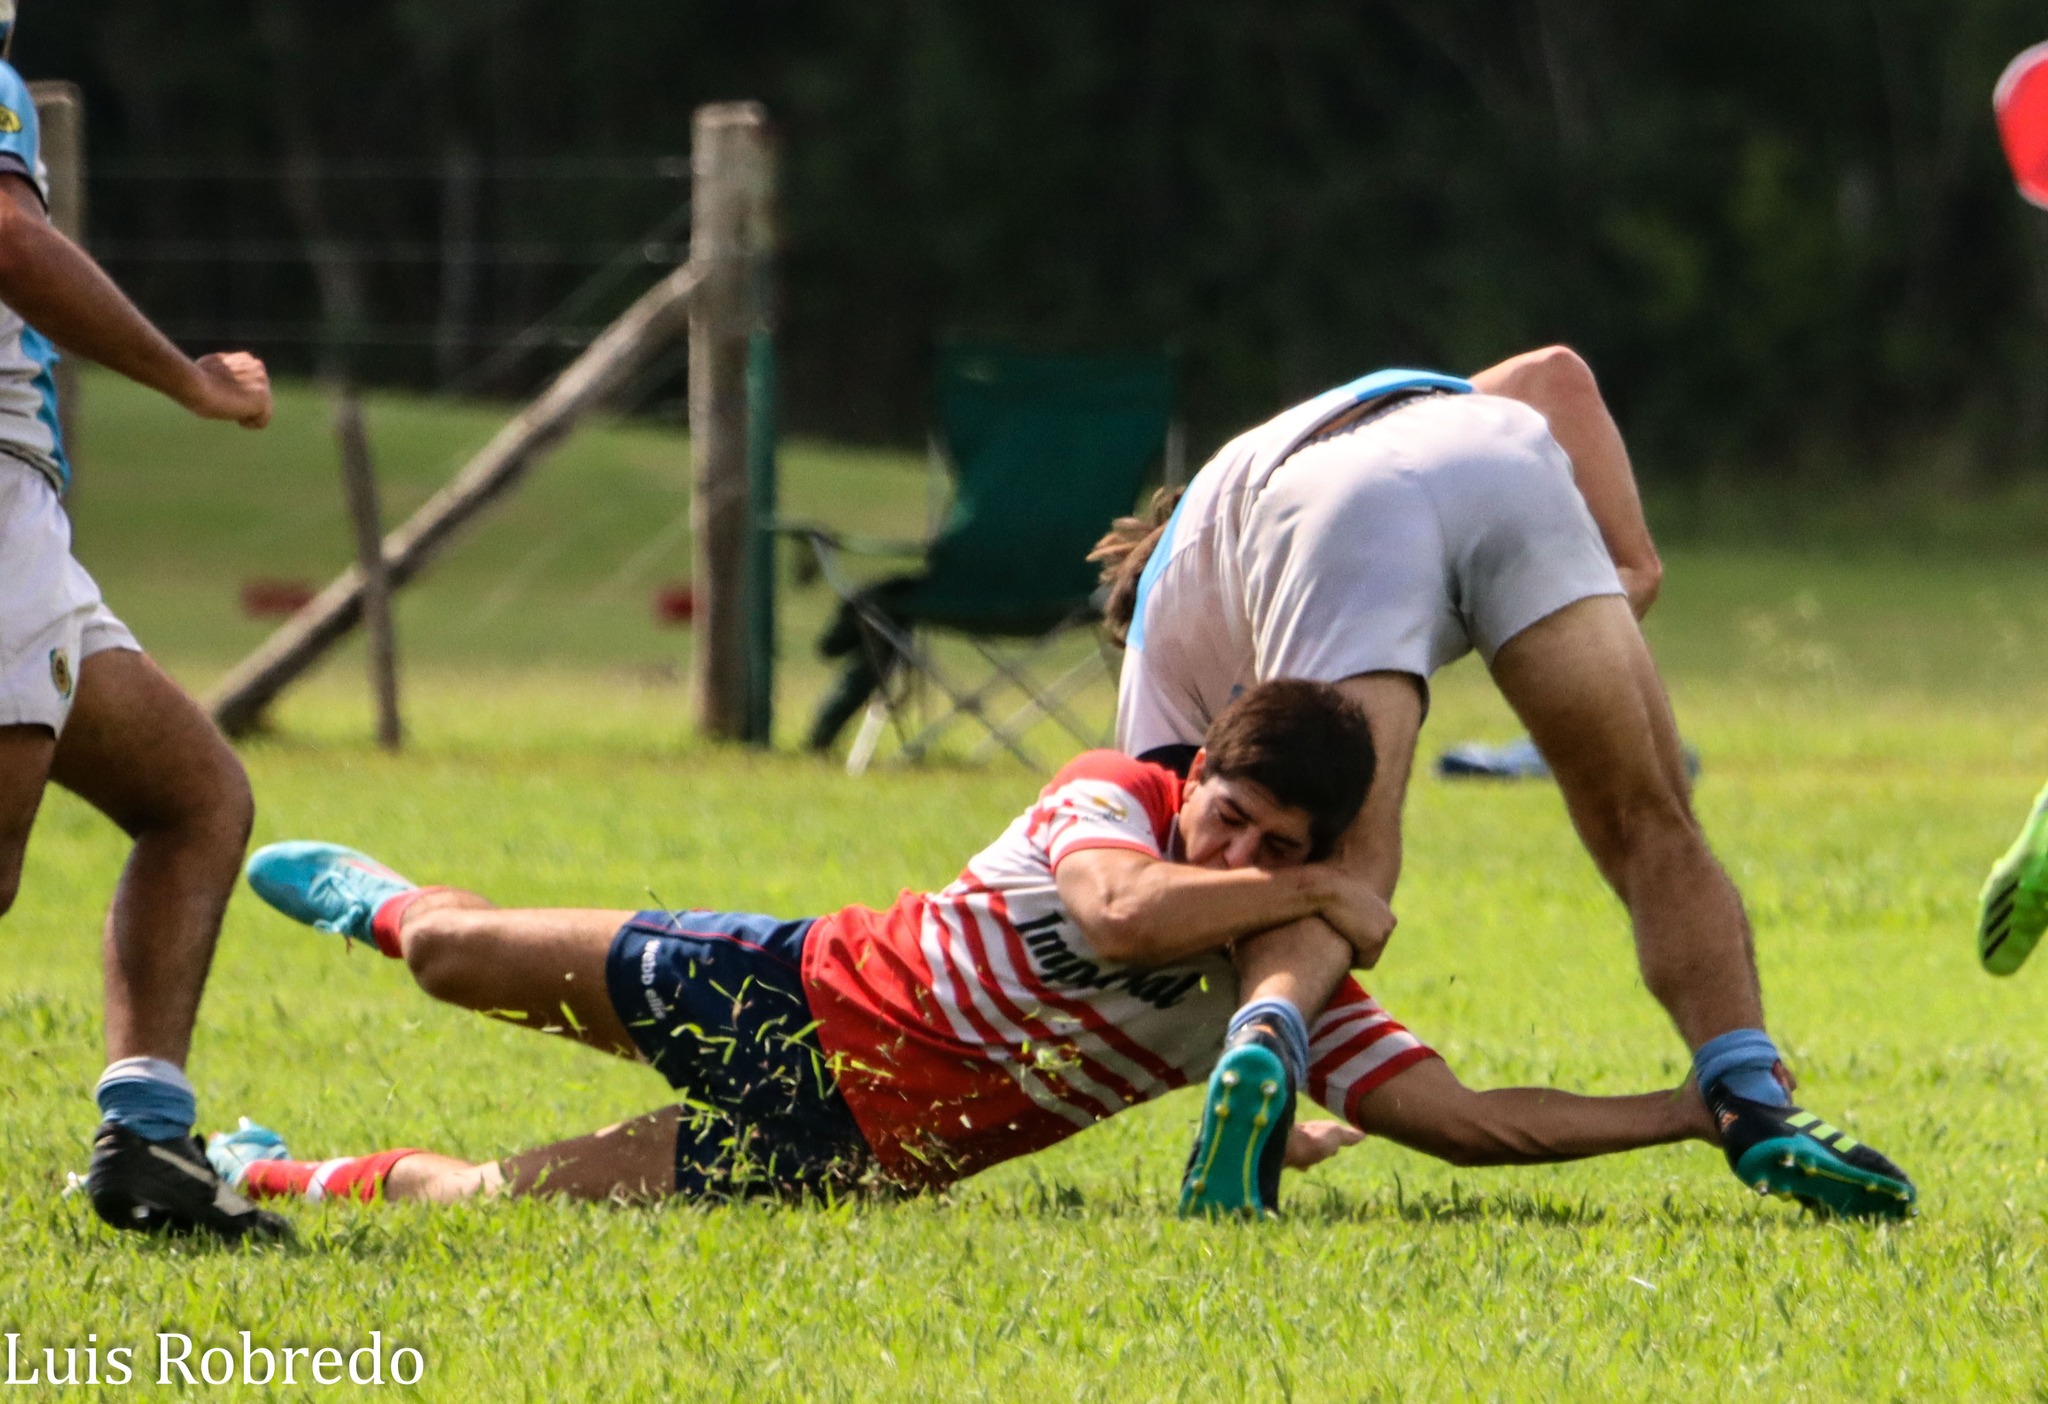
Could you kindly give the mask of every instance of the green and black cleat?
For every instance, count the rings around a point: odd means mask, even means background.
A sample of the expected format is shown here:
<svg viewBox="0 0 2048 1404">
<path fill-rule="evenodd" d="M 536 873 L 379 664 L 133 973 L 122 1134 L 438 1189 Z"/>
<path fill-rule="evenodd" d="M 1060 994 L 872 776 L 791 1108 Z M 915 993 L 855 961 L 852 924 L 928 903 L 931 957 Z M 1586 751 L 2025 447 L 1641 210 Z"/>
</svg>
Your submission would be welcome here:
<svg viewBox="0 0 2048 1404">
<path fill-rule="evenodd" d="M 1996 975 L 2011 975 L 2024 963 L 2048 928 L 2048 788 L 2043 789 L 2016 841 L 1992 868 L 1981 890 L 1977 937 L 1979 959 L 1987 971 Z"/>
<path fill-rule="evenodd" d="M 1784 1194 L 1821 1214 L 1849 1218 L 1909 1218 L 1915 1211 L 1917 1192 L 1905 1173 L 1885 1156 L 1797 1106 L 1773 1106 L 1737 1096 L 1719 1084 L 1707 1094 L 1707 1103 L 1719 1127 L 1723 1148 L 1738 1179 L 1761 1194 Z"/>
<path fill-rule="evenodd" d="M 1281 1057 L 1262 1036 L 1257 1035 L 1225 1051 L 1209 1079 L 1200 1129 L 1183 1181 L 1179 1209 L 1183 1217 L 1252 1216 L 1277 1213 L 1281 1172 L 1294 1117 L 1295 1092 Z"/>
</svg>

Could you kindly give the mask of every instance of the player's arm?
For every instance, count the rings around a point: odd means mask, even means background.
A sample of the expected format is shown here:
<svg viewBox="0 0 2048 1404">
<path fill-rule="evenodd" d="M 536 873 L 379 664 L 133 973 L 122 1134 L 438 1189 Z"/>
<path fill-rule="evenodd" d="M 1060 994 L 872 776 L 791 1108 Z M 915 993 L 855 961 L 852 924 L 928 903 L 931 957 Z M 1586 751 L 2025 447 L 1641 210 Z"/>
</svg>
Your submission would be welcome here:
<svg viewBox="0 0 2048 1404">
<path fill-rule="evenodd" d="M 1620 575 L 1634 613 L 1641 619 L 1653 604 L 1661 586 L 1662 566 L 1644 516 L 1632 467 L 1622 436 L 1604 401 L 1589 365 L 1569 348 L 1553 346 L 1515 356 L 1470 377 L 1480 391 L 1520 400 L 1546 416 L 1554 438 L 1572 462 L 1576 481 Z"/>
<path fill-rule="evenodd" d="M 1130 964 L 1163 964 L 1221 948 L 1242 937 L 1310 917 L 1320 917 L 1355 946 L 1380 947 L 1396 920 L 1382 899 L 1363 879 L 1333 864 L 1317 863 L 1271 869 L 1248 868 L 1217 870 L 1171 862 L 1130 848 L 1100 847 L 1070 852 L 1059 861 L 1054 877 L 1063 906 L 1103 959 Z"/>
<path fill-rule="evenodd" d="M 0 300 L 65 351 L 90 359 L 161 393 L 197 415 L 260 429 L 271 417 L 271 396 L 262 361 L 241 352 L 210 355 L 195 361 L 184 354 L 135 307 L 90 256 L 49 223 L 35 186 L 21 174 L 0 174 Z"/>
<path fill-rule="evenodd" d="M 1601 1097 L 1579 1095 L 1546 1088 L 1512 1088 L 1478 1091 L 1465 1087 L 1440 1058 L 1429 1058 L 1403 1071 L 1359 1099 L 1354 1114 L 1360 1129 L 1461 1166 L 1547 1163 L 1612 1153 L 1695 1138 L 1718 1145 L 1714 1125 L 1700 1096 L 1689 1086 L 1645 1094 Z M 1340 1146 L 1332 1143 L 1322 1155 L 1334 1154 Z"/>
</svg>

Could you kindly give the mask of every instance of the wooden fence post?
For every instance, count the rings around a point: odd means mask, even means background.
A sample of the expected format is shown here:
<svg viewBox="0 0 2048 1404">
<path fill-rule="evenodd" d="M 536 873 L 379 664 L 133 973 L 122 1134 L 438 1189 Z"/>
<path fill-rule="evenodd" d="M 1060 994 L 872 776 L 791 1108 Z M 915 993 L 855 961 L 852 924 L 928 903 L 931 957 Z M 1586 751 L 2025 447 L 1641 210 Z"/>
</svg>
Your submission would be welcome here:
<svg viewBox="0 0 2048 1404">
<path fill-rule="evenodd" d="M 397 752 L 403 741 L 398 699 L 396 651 L 391 612 L 389 572 L 383 556 L 381 515 L 373 465 L 358 396 L 353 385 L 343 382 L 335 388 L 334 427 L 341 458 L 346 499 L 352 523 L 358 568 L 362 579 L 362 615 L 367 637 L 369 674 L 377 712 L 377 740 L 384 749 Z"/>
<path fill-rule="evenodd" d="M 747 366 L 771 237 L 773 166 L 765 109 L 756 102 L 710 104 L 697 110 L 694 127 L 691 264 L 702 271 L 703 282 L 690 310 L 689 389 L 693 492 L 695 635 L 692 664 L 693 691 L 700 731 L 716 739 L 744 739 L 749 731 L 747 576 L 750 542 Z"/>
<path fill-rule="evenodd" d="M 38 80 L 28 84 L 39 124 L 40 149 L 50 183 L 50 220 L 57 229 L 82 247 L 86 242 L 86 207 L 84 113 L 81 89 L 76 84 L 61 80 Z M 60 433 L 73 470 L 75 487 L 79 462 L 77 428 L 80 395 L 77 360 L 68 356 L 60 359 L 55 372 Z"/>
</svg>

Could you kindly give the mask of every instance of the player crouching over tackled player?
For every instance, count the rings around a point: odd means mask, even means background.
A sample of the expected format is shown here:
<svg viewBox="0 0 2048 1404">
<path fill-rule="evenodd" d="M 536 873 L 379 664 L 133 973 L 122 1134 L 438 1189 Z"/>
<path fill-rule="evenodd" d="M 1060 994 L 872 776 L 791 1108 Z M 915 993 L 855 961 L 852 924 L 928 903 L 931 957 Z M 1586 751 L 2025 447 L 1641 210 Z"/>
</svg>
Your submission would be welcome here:
<svg viewBox="0 0 2048 1404">
<path fill-rule="evenodd" d="M 286 1160 L 281 1140 L 258 1126 L 214 1140 L 215 1163 L 248 1195 L 453 1200 L 500 1191 L 595 1199 L 749 1195 L 786 1196 L 934 1188 L 1054 1143 L 1128 1107 L 1209 1075 L 1239 999 L 1231 942 L 1312 915 L 1363 947 L 1383 942 L 1394 917 L 1366 883 L 1326 859 L 1365 799 L 1374 763 L 1365 717 L 1333 686 L 1287 679 L 1257 686 L 1217 716 L 1187 777 L 1110 751 L 1082 754 L 945 890 L 803 921 L 715 911 L 499 910 L 477 894 L 414 884 L 363 855 L 323 842 L 272 844 L 250 860 L 251 886 L 287 915 L 402 958 L 429 995 L 651 1064 L 680 1093 L 677 1104 L 594 1134 L 480 1165 L 412 1149 L 317 1163 Z M 1701 1100 L 1688 1090 L 1596 1099 L 1540 1089 L 1467 1090 L 1434 1054 L 1348 978 L 1312 1028 L 1305 1089 L 1351 1124 L 1292 1125 L 1290 1088 L 1278 1057 L 1245 1078 L 1242 1124 L 1203 1175 L 1225 1207 L 1275 1206 L 1281 1165 L 1308 1166 L 1369 1132 L 1464 1165 L 1555 1161 L 1715 1135 Z"/>
</svg>

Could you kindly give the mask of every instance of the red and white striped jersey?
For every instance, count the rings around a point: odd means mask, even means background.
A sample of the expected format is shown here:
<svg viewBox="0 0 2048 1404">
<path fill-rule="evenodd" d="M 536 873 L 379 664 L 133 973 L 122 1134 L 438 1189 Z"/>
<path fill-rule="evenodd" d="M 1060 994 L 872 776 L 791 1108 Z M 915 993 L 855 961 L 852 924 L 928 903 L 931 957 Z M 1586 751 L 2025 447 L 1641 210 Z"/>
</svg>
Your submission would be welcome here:
<svg viewBox="0 0 2048 1404">
<path fill-rule="evenodd" d="M 854 906 L 817 920 L 805 939 L 803 976 L 821 1044 L 834 1063 L 840 1092 L 887 1171 L 908 1184 L 937 1186 L 1051 1144 L 1131 1106 L 1208 1075 L 1240 995 L 1228 955 L 1218 951 L 1168 967 L 1125 966 L 1099 958 L 1060 902 L 1054 872 L 1068 855 L 1094 848 L 1125 848 L 1165 859 L 1175 852 L 1182 783 L 1171 770 L 1106 750 L 1083 754 L 1057 774 L 1032 806 L 940 893 L 903 892 L 886 912 Z M 1311 1029 L 1310 1095 L 1354 1122 L 1359 1098 L 1432 1053 L 1349 979 Z"/>
</svg>

